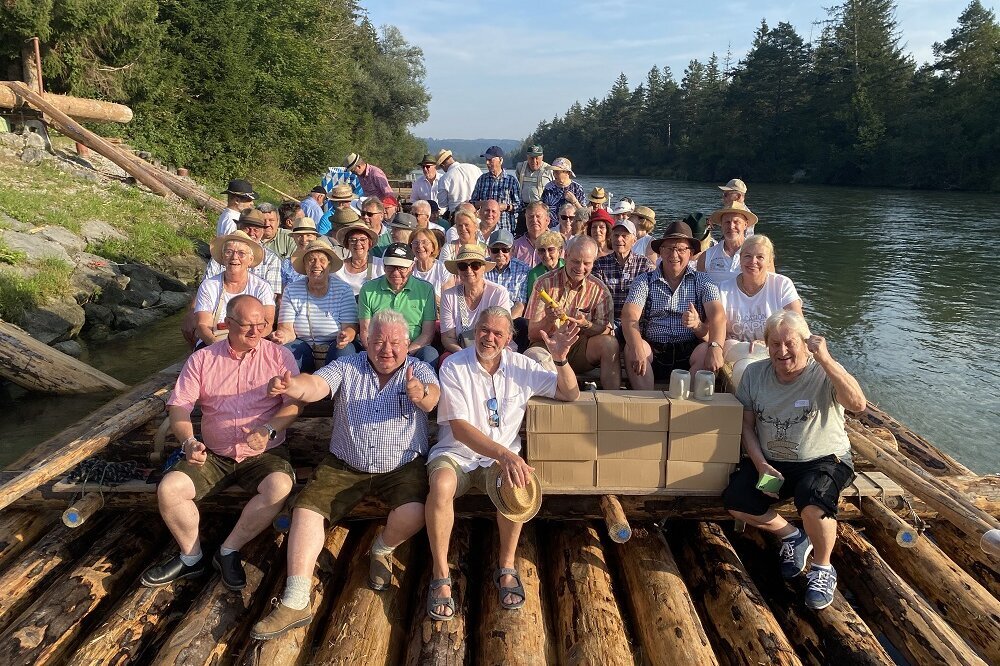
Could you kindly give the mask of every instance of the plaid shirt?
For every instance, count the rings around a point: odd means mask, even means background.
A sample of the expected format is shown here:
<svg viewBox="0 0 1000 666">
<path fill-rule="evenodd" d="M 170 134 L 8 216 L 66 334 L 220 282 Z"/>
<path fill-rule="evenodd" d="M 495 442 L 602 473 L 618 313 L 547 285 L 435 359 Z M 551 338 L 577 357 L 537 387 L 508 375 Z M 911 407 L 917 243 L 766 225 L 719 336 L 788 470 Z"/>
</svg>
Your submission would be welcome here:
<svg viewBox="0 0 1000 666">
<path fill-rule="evenodd" d="M 378 377 L 371 365 L 366 352 L 341 358 L 316 371 L 315 375 L 327 382 L 334 398 L 333 425 L 329 451 L 358 471 L 366 473 L 388 473 L 428 453 L 428 415 L 414 405 L 406 393 L 406 368 L 412 364 L 417 379 L 426 384 L 438 385 L 438 380 L 428 364 L 409 357 L 380 390 Z"/>
<path fill-rule="evenodd" d="M 695 340 L 694 333 L 682 323 L 682 314 L 688 310 L 689 303 L 694 303 L 700 318 L 705 319 L 704 303 L 721 300 L 718 287 L 710 281 L 706 273 L 696 272 L 689 265 L 676 291 L 672 291 L 659 269 L 641 274 L 634 279 L 625 303 L 636 305 L 643 309 L 640 325 L 645 340 L 654 343 L 679 343 Z"/>
<path fill-rule="evenodd" d="M 387 196 L 394 196 L 394 192 L 389 185 L 388 180 L 384 172 L 379 168 L 370 164 L 366 164 L 365 173 L 358 177 L 365 195 L 368 196 L 376 196 L 380 199 Z"/>
<path fill-rule="evenodd" d="M 502 212 L 497 228 L 513 232 L 516 225 L 516 212 L 520 207 L 521 203 L 520 196 L 520 186 L 517 180 L 513 175 L 503 172 L 499 177 L 495 177 L 488 171 L 478 178 L 469 201 L 478 205 L 479 202 L 491 199 L 496 200 L 502 206 L 510 203 L 512 210 Z"/>
<path fill-rule="evenodd" d="M 597 333 L 602 333 L 611 321 L 614 307 L 612 297 L 606 285 L 591 274 L 578 287 L 571 287 L 567 271 L 563 268 L 545 274 L 536 281 L 526 309 L 526 318 L 530 321 L 539 321 L 544 317 L 546 304 L 538 295 L 540 290 L 545 290 L 553 300 L 564 308 L 568 316 L 585 318 L 592 323 L 591 330 Z"/>
<path fill-rule="evenodd" d="M 506 288 L 510 296 L 511 303 L 520 303 L 525 304 L 527 300 L 527 276 L 530 270 L 529 266 L 512 257 L 506 268 L 502 272 L 496 267 L 486 273 L 485 278 Z"/>
<path fill-rule="evenodd" d="M 565 192 L 571 192 L 581 204 L 586 204 L 586 195 L 582 186 L 575 181 L 571 181 L 569 185 L 565 188 L 561 187 L 554 180 L 546 185 L 542 192 L 541 201 L 549 207 L 550 215 L 550 226 L 558 226 L 559 222 L 558 215 L 559 208 L 566 203 Z"/>
<path fill-rule="evenodd" d="M 653 270 L 654 264 L 647 258 L 630 252 L 623 265 L 619 264 L 616 251 L 599 259 L 594 264 L 593 274 L 604 282 L 611 292 L 614 302 L 615 319 L 619 319 L 621 315 L 621 310 L 628 296 L 631 284 L 639 274 Z"/>
</svg>

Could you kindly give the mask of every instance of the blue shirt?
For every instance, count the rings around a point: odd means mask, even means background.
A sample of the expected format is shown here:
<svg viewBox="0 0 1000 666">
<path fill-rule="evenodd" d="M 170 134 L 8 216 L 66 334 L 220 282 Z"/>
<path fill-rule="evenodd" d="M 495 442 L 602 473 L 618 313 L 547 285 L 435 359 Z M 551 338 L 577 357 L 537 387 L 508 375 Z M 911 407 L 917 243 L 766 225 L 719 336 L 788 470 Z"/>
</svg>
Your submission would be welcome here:
<svg viewBox="0 0 1000 666">
<path fill-rule="evenodd" d="M 512 257 L 502 272 L 496 267 L 486 273 L 485 279 L 497 283 L 507 289 L 512 303 L 527 304 L 527 278 L 530 268 L 526 263 Z"/>
<path fill-rule="evenodd" d="M 328 383 L 334 400 L 332 432 L 329 451 L 358 471 L 368 473 L 388 473 L 428 453 L 428 415 L 412 403 L 406 392 L 406 368 L 412 364 L 416 378 L 425 384 L 438 384 L 438 380 L 429 365 L 410 356 L 380 390 L 377 376 L 366 353 L 340 358 L 313 373 Z"/>
<path fill-rule="evenodd" d="M 315 222 L 318 222 L 323 216 L 324 212 L 323 210 L 311 195 L 302 200 L 300 204 L 301 209 L 303 210 L 304 214 Z"/>
<path fill-rule="evenodd" d="M 498 177 L 493 176 L 488 170 L 478 178 L 469 201 L 478 205 L 479 202 L 491 199 L 496 200 L 502 207 L 506 204 L 510 204 L 512 210 L 502 212 L 497 228 L 513 232 L 516 225 L 516 212 L 519 208 L 521 203 L 520 196 L 520 186 L 515 176 L 504 172 Z"/>
<path fill-rule="evenodd" d="M 705 320 L 704 302 L 720 301 L 720 293 L 718 287 L 710 281 L 705 273 L 697 272 L 688 266 L 676 290 L 672 291 L 659 268 L 637 276 L 633 281 L 625 303 L 634 304 L 643 309 L 640 325 L 645 340 L 652 343 L 678 343 L 696 340 L 694 333 L 682 323 L 682 315 L 688 310 L 689 304 L 693 302 L 701 320 Z"/>
<path fill-rule="evenodd" d="M 571 181 L 569 185 L 565 188 L 561 187 L 554 180 L 546 185 L 542 192 L 541 201 L 549 207 L 550 215 L 550 226 L 558 226 L 559 222 L 558 215 L 559 208 L 567 202 L 565 196 L 566 192 L 571 192 L 581 204 L 585 204 L 586 200 L 586 195 L 581 185 L 575 181 Z"/>
</svg>

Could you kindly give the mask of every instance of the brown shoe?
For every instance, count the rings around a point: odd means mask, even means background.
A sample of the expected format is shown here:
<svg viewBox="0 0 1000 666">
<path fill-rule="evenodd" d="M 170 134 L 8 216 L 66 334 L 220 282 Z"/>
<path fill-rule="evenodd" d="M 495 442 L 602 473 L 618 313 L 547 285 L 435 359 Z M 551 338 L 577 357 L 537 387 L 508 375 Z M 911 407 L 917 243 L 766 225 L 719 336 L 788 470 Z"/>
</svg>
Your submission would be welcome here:
<svg viewBox="0 0 1000 666">
<path fill-rule="evenodd" d="M 370 559 L 369 574 L 369 586 L 376 591 L 382 591 L 386 589 L 391 585 L 392 579 L 393 564 L 392 553 L 388 553 L 381 555 L 375 554 L 374 547 L 369 552 Z M 376 535 L 376 540 L 381 533 L 381 528 Z"/>
<path fill-rule="evenodd" d="M 294 628 L 306 625 L 312 620 L 311 608 L 307 605 L 303 610 L 295 610 L 281 604 L 278 599 L 272 599 L 274 610 L 266 617 L 254 625 L 252 629 L 252 638 L 259 640 L 267 640 L 275 638 Z"/>
</svg>

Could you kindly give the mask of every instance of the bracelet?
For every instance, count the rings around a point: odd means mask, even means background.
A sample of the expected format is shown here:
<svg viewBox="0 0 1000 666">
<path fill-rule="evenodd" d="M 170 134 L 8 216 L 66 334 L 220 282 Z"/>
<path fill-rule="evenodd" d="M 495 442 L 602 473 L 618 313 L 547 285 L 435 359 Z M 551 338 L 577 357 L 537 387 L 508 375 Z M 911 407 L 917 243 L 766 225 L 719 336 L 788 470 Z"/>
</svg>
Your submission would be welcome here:
<svg viewBox="0 0 1000 666">
<path fill-rule="evenodd" d="M 559 367 L 560 367 L 564 366 L 568 364 L 568 359 L 561 360 L 561 361 L 553 359 L 553 364 Z"/>
</svg>

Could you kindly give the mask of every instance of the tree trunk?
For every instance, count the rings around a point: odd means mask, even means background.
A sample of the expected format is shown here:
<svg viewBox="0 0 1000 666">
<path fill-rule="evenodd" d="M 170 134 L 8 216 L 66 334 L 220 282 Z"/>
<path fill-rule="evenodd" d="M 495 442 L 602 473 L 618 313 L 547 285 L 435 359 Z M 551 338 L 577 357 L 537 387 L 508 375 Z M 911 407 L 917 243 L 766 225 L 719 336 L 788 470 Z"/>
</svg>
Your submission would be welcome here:
<svg viewBox="0 0 1000 666">
<path fill-rule="evenodd" d="M 40 512 L 36 511 L 8 510 L 0 514 L 0 571 L 4 571 L 8 563 L 19 556 L 30 547 L 57 524 L 56 515 L 52 512 L 46 511 Z"/>
<path fill-rule="evenodd" d="M 688 587 L 699 609 L 718 658 L 724 664 L 801 664 L 788 639 L 740 561 L 721 528 L 717 523 L 702 522 L 692 525 L 681 525 L 676 537 L 681 546 L 681 565 Z"/>
<path fill-rule="evenodd" d="M 614 594 L 609 570 L 599 536 L 594 528 L 587 524 L 558 525 L 550 531 L 548 555 L 548 569 L 551 573 L 552 594 L 555 635 L 560 639 L 556 642 L 560 664 L 598 664 L 631 666 L 634 662 L 624 624 Z"/>
<path fill-rule="evenodd" d="M 259 616 L 268 599 L 255 593 L 270 586 L 269 578 L 276 572 L 275 561 L 284 554 L 281 548 L 283 535 L 275 536 L 272 532 L 266 531 L 242 549 L 247 585 L 242 591 L 230 591 L 224 586 L 218 574 L 213 574 L 207 586 L 200 594 L 150 663 L 160 666 L 173 666 L 180 663 L 189 666 L 216 664 L 239 653 L 247 641 L 253 618 Z M 207 550 L 204 557 L 213 556 Z"/>
<path fill-rule="evenodd" d="M 948 557 L 983 585 L 995 598 L 1000 599 L 1000 575 L 993 566 L 994 562 L 990 556 L 982 551 L 977 544 L 971 543 L 967 535 L 949 522 L 945 520 L 939 520 L 932 523 L 927 533 Z"/>
<path fill-rule="evenodd" d="M 901 650 L 911 663 L 980 665 L 985 664 L 963 640 L 879 555 L 875 548 L 870 544 L 850 525 L 839 523 L 834 558 L 840 581 L 846 584 L 854 594 L 855 600 L 864 611 L 868 621 L 877 624 L 896 647 Z"/>
<path fill-rule="evenodd" d="M 43 84 L 41 74 L 41 67 L 40 56 L 38 50 L 38 37 L 28 39 L 23 42 L 21 47 L 22 75 L 25 85 L 32 90 L 38 93 L 42 93 L 43 89 Z"/>
<path fill-rule="evenodd" d="M 627 596 L 637 636 L 642 647 L 644 660 L 654 666 L 671 666 L 675 664 L 694 664 L 710 666 L 719 664 L 699 617 L 693 601 L 685 585 L 674 557 L 658 530 L 640 530 L 634 533 L 632 539 L 618 546 L 619 559 L 627 587 Z"/>
<path fill-rule="evenodd" d="M 490 530 L 491 538 L 485 540 L 488 549 L 483 558 L 482 577 L 480 593 L 480 616 L 478 629 L 476 663 L 492 666 L 541 666 L 555 662 L 553 634 L 548 625 L 543 603 L 540 575 L 540 554 L 536 536 L 536 520 L 523 526 L 518 545 L 514 565 L 520 575 L 526 596 L 524 607 L 514 612 L 500 607 L 498 591 L 492 576 L 498 565 L 499 541 L 494 510 L 494 520 L 475 523 L 476 530 Z"/>
<path fill-rule="evenodd" d="M 469 601 L 469 587 L 471 527 L 469 521 L 456 522 L 452 535 L 449 551 L 449 565 L 453 581 L 452 594 L 455 601 L 455 617 L 449 621 L 434 621 L 426 612 L 429 584 L 432 577 L 430 561 L 424 569 L 424 575 L 420 578 L 406 661 L 407 666 L 461 666 L 468 661 L 467 628 Z"/>
<path fill-rule="evenodd" d="M 617 543 L 624 543 L 628 541 L 632 534 L 632 530 L 629 524 L 628 519 L 618 498 L 613 495 L 603 495 L 600 500 L 600 504 L 610 539 Z"/>
<path fill-rule="evenodd" d="M 126 124 L 133 119 L 133 110 L 127 106 L 100 100 L 89 99 L 49 93 L 41 93 L 42 98 L 58 110 L 77 120 L 88 120 Z M 5 86 L 0 86 L 0 108 L 13 109 L 19 106 L 18 96 L 10 89 Z"/>
<path fill-rule="evenodd" d="M 150 523 L 141 516 L 136 515 L 121 522 L 102 534 L 66 576 L 58 580 L 0 635 L 0 663 L 36 665 L 62 663 L 78 641 L 100 622 L 102 614 L 123 592 L 136 584 L 136 578 L 152 557 L 161 550 L 165 535 L 163 525 Z"/>
<path fill-rule="evenodd" d="M 373 591 L 369 586 L 369 552 L 379 525 L 371 524 L 366 532 L 351 561 L 345 585 L 334 606 L 334 612 L 326 623 L 323 635 L 313 659 L 316 664 L 341 665 L 365 664 L 370 665 L 392 665 L 400 663 L 401 651 L 409 618 L 409 603 L 412 587 L 417 577 L 414 569 L 418 568 L 413 560 L 413 538 L 401 544 L 394 551 L 394 582 L 388 589 L 380 592 Z"/>
</svg>

